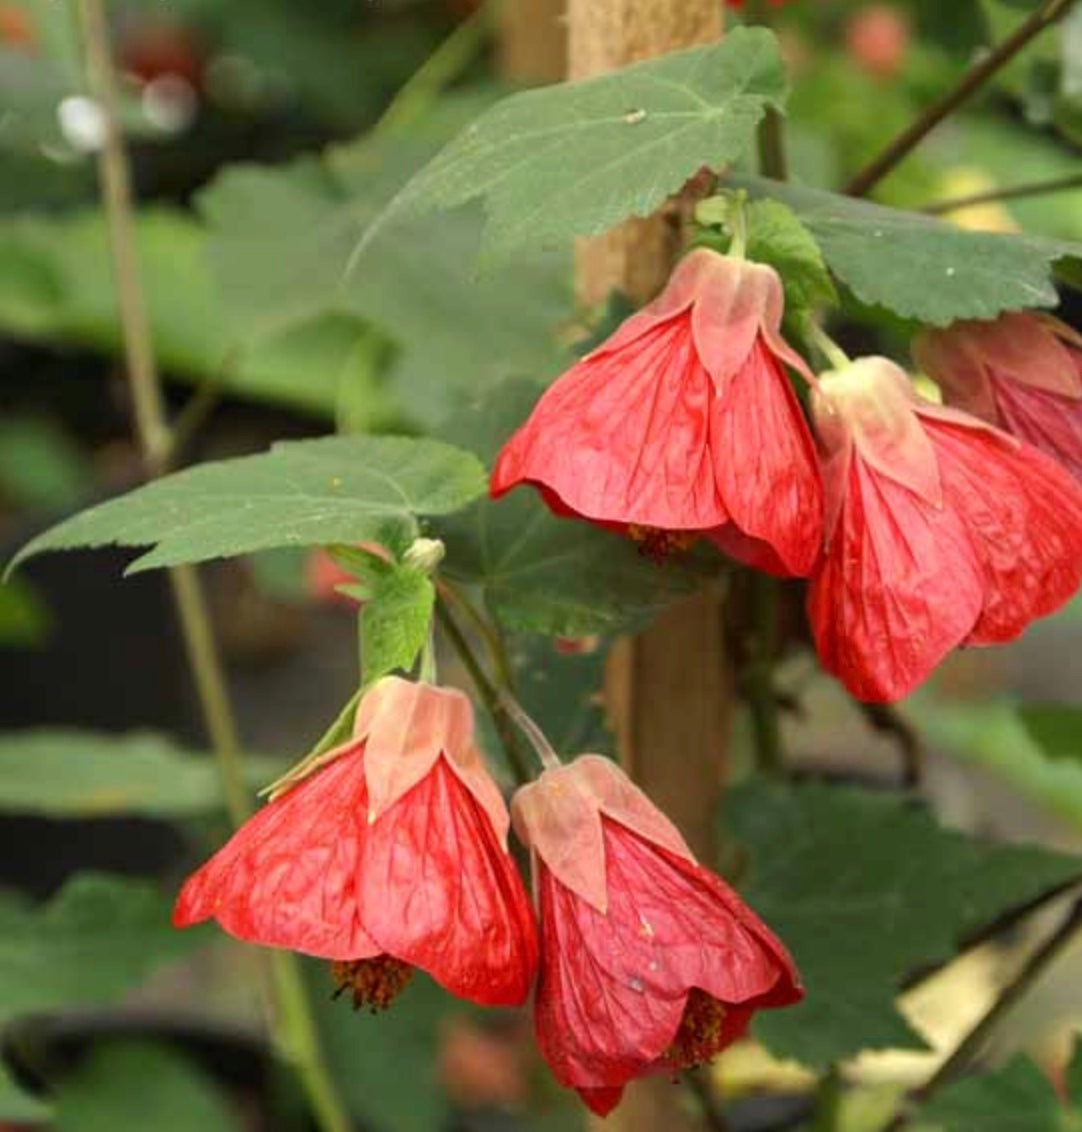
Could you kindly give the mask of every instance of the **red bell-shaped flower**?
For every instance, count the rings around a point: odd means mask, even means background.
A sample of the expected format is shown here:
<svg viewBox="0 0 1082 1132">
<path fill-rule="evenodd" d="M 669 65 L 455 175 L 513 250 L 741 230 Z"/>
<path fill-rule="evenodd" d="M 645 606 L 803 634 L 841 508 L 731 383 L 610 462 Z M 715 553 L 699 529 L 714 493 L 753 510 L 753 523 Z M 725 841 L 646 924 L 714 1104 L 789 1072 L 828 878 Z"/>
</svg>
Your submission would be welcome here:
<svg viewBox="0 0 1082 1132">
<path fill-rule="evenodd" d="M 958 322 L 946 330 L 927 331 L 918 338 L 913 349 L 920 367 L 942 387 L 947 403 L 975 415 L 1036 446 L 1063 463 L 1077 478 L 1082 479 L 1082 335 L 1048 315 L 1010 312 L 991 322 Z"/>
<path fill-rule="evenodd" d="M 553 510 L 625 531 L 661 549 L 710 532 L 726 552 L 780 574 L 807 575 L 819 551 L 822 533 L 822 491 L 811 434 L 783 365 L 787 364 L 814 381 L 804 362 L 780 337 L 783 297 L 780 279 L 771 268 L 697 248 L 678 265 L 663 293 L 548 389 L 529 418 L 502 450 L 493 471 L 491 487 L 494 498 L 525 482 L 538 487 Z"/>
<path fill-rule="evenodd" d="M 784 947 L 725 883 L 698 864 L 675 827 L 609 759 L 586 754 L 570 764 L 545 771 L 536 782 L 519 790 L 511 804 L 516 833 L 531 847 L 541 922 L 541 970 L 536 996 L 535 1024 L 539 1046 L 560 1084 L 577 1090 L 593 1112 L 604 1115 L 618 1103 L 625 1085 L 636 1077 L 705 1063 L 742 1034 L 756 1009 L 794 1004 L 804 996 L 797 972 Z"/>
<path fill-rule="evenodd" d="M 1074 594 L 1082 577 L 1082 489 L 1060 465 L 1034 448 L 966 414 L 919 399 L 903 370 L 885 358 L 865 358 L 823 377 L 812 403 L 823 450 L 827 505 L 827 545 L 809 588 L 809 616 L 823 666 L 840 678 L 854 695 L 867 701 L 891 701 L 903 697 L 925 680 L 946 654 L 959 645 L 1000 643 L 1018 637 L 1032 620 L 1056 610 Z"/>
<path fill-rule="evenodd" d="M 173 918 L 178 927 L 213 918 L 237 938 L 336 960 L 336 976 L 353 990 L 355 1002 L 383 1006 L 416 965 L 455 994 L 486 1005 L 517 1005 L 527 998 L 537 966 L 537 939 L 532 907 L 506 845 L 510 816 L 474 745 L 472 704 L 461 692 L 389 677 L 377 682 L 360 701 L 352 740 L 331 754 L 329 763 L 259 811 L 182 887 Z"/>
</svg>

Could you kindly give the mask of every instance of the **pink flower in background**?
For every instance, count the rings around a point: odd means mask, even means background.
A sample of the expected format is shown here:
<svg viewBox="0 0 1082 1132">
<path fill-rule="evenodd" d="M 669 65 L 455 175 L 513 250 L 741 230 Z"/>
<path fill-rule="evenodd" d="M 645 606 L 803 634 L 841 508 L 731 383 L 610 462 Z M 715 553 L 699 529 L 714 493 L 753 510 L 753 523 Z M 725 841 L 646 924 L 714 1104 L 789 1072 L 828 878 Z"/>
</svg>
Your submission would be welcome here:
<svg viewBox="0 0 1082 1132">
<path fill-rule="evenodd" d="M 913 349 L 919 365 L 942 389 L 947 403 L 977 416 L 1038 447 L 1064 464 L 1077 478 L 1082 479 L 1082 336 L 1061 321 L 1044 314 L 1009 312 L 990 322 L 959 322 L 945 330 L 927 330 L 917 340 Z"/>
</svg>

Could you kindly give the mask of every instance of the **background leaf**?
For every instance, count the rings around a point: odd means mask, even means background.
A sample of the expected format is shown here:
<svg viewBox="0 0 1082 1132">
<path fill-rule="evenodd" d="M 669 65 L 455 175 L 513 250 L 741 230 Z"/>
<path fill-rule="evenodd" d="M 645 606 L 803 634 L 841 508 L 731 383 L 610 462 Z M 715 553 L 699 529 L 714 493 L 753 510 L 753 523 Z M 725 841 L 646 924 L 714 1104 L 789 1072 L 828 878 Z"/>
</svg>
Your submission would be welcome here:
<svg viewBox="0 0 1082 1132">
<path fill-rule="evenodd" d="M 90 818 L 121 814 L 157 818 L 186 818 L 220 811 L 223 805 L 221 781 L 211 757 L 182 750 L 164 736 L 147 732 L 114 735 L 61 728 L 45 728 L 0 734 L 0 812 L 41 815 L 53 818 Z M 273 761 L 263 760 L 246 764 L 255 785 L 274 779 L 279 767 Z"/>
<path fill-rule="evenodd" d="M 141 1132 L 150 1125 L 158 1132 L 241 1132 L 242 1124 L 229 1107 L 213 1079 L 175 1048 L 162 1044 L 117 1041 L 95 1047 L 84 1062 L 61 1084 L 56 1093 L 54 1129 L 58 1132 Z"/>
<path fill-rule="evenodd" d="M 172 900 L 144 881 L 84 872 L 71 878 L 52 900 L 37 909 L 9 896 L 0 900 L 0 1024 L 22 1015 L 114 1001 L 143 981 L 157 967 L 190 951 L 206 938 L 199 930 L 180 932 L 171 926 Z"/>
<path fill-rule="evenodd" d="M 275 444 L 268 453 L 198 466 L 169 476 L 76 515 L 33 539 L 15 559 L 12 565 L 42 551 L 111 544 L 155 547 L 128 567 L 132 572 L 279 547 L 370 541 L 402 550 L 417 532 L 416 516 L 445 513 L 462 508 L 485 491 L 484 471 L 474 456 L 433 440 L 382 437 L 329 437 L 316 440 Z"/>
<path fill-rule="evenodd" d="M 767 1012 L 757 1020 L 756 1033 L 774 1053 L 820 1068 L 865 1049 L 922 1047 L 892 1003 L 901 978 L 921 967 L 949 959 L 960 939 L 1005 912 L 1082 876 L 1082 860 L 1037 848 L 986 844 L 939 827 L 927 811 L 895 797 L 855 789 L 813 785 L 791 788 L 754 783 L 731 794 L 726 807 L 726 829 L 747 848 L 751 860 L 742 895 L 792 950 L 808 991 L 806 1001 L 785 1011 Z"/>
<path fill-rule="evenodd" d="M 1065 1126 L 1061 1123 L 1062 1111 L 1050 1081 L 1031 1061 L 1024 1057 L 1017 1057 L 1003 1068 L 993 1073 L 965 1078 L 942 1089 L 920 1111 L 921 1128 L 928 1122 L 944 1132 L 1065 1132 Z"/>
<path fill-rule="evenodd" d="M 478 196 L 484 199 L 488 221 L 483 238 L 484 253 L 494 259 L 519 247 L 599 233 L 631 215 L 647 215 L 703 166 L 714 168 L 742 157 L 753 142 L 755 129 L 769 106 L 782 107 L 789 88 L 775 37 L 764 29 L 736 28 L 717 46 L 692 49 L 644 62 L 601 77 L 517 94 L 497 104 L 469 127 L 410 183 L 389 207 L 387 217 L 408 210 L 459 205 Z"/>
<path fill-rule="evenodd" d="M 862 302 L 882 306 L 898 315 L 941 327 L 959 319 L 991 319 L 1004 310 L 1055 306 L 1058 301 L 1051 268 L 1059 258 L 1082 256 L 1082 245 L 1045 238 L 966 230 L 920 214 L 896 210 L 831 193 L 744 176 L 732 180 L 757 195 L 778 199 L 790 207 L 815 237 L 830 268 Z"/>
<path fill-rule="evenodd" d="M 1082 761 L 1082 707 L 1064 704 L 1034 704 L 1023 707 L 1020 711 L 1021 718 L 1030 735 L 1046 755 L 1053 759 L 1072 759 Z"/>
<path fill-rule="evenodd" d="M 325 964 L 309 965 L 322 1042 L 335 1077 L 353 1114 L 367 1126 L 394 1132 L 430 1132 L 444 1126 L 448 1104 L 438 1079 L 438 1052 L 441 1022 L 446 1023 L 450 1001 L 447 993 L 418 971 L 391 1009 L 379 1015 L 353 1011 L 344 999 L 332 1001 L 329 992 L 332 987 Z"/>
<path fill-rule="evenodd" d="M 479 209 L 467 209 L 437 218 L 412 218 L 384 226 L 353 264 L 349 251 L 407 177 L 433 151 L 431 143 L 366 141 L 329 150 L 321 159 L 307 158 L 283 167 L 236 166 L 226 170 L 200 194 L 198 204 L 210 231 L 211 260 L 228 316 L 230 340 L 248 348 L 316 313 L 348 316 L 380 329 L 397 351 L 390 375 L 404 412 L 424 425 L 436 424 L 454 405 L 454 391 L 490 384 L 509 376 L 546 376 L 557 363 L 556 327 L 571 309 L 569 258 L 528 250 L 505 269 L 477 278 L 472 267 L 481 227 Z M 446 119 L 458 124 L 462 112 L 453 109 Z"/>
<path fill-rule="evenodd" d="M 1002 702 L 956 702 L 940 698 L 918 698 L 911 719 L 929 741 L 959 759 L 987 770 L 1031 800 L 1082 830 L 1082 764 L 1073 759 L 1050 758 L 1031 734 L 1015 705 Z"/>
<path fill-rule="evenodd" d="M 31 1124 L 45 1121 L 50 1117 L 51 1110 L 49 1105 L 23 1089 L 14 1079 L 2 1058 L 0 1058 L 0 1120 Z"/>
</svg>

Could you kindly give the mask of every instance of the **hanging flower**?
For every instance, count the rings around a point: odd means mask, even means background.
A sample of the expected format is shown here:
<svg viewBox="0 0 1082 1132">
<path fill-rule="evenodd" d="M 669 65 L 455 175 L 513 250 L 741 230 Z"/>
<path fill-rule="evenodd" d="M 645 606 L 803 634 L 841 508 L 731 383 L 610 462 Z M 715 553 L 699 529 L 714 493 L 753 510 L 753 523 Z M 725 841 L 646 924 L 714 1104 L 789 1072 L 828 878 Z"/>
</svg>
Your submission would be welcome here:
<svg viewBox="0 0 1082 1132">
<path fill-rule="evenodd" d="M 927 331 L 918 338 L 914 350 L 919 366 L 942 387 L 947 403 L 981 418 L 1038 447 L 1064 464 L 1077 478 L 1082 479 L 1082 336 L 1065 324 L 1044 314 L 1009 312 L 990 322 L 958 322 L 946 330 Z"/>
<path fill-rule="evenodd" d="M 327 764 L 257 813 L 182 887 L 173 921 L 183 927 L 212 917 L 237 938 L 335 960 L 335 976 L 358 1005 L 385 1006 L 417 966 L 455 994 L 488 1005 L 517 1005 L 527 998 L 537 963 L 536 931 L 530 902 L 507 848 L 509 817 L 502 798 L 474 746 L 472 706 L 463 693 L 388 676 L 374 685 L 360 701 L 352 740 L 328 755 Z"/>
<path fill-rule="evenodd" d="M 536 782 L 519 790 L 511 805 L 516 832 L 531 847 L 541 922 L 541 971 L 537 989 L 535 1022 L 539 1046 L 560 1084 L 577 1090 L 591 1110 L 603 1116 L 618 1103 L 625 1085 L 636 1077 L 703 1064 L 742 1035 L 755 1010 L 798 1002 L 803 994 L 799 977 L 784 947 L 725 883 L 697 863 L 675 827 L 609 759 L 586 754 L 568 765 L 546 770 Z"/>
<path fill-rule="evenodd" d="M 555 513 L 584 518 L 631 534 L 651 550 L 666 551 L 708 533 L 728 552 L 778 573 L 807 575 L 819 550 L 822 530 L 822 496 L 812 437 L 784 368 L 786 363 L 814 381 L 803 360 L 780 337 L 783 291 L 774 269 L 700 248 L 692 252 L 678 266 L 662 294 L 556 382 L 500 453 L 491 478 L 494 498 L 525 482 L 537 487 Z"/>
<path fill-rule="evenodd" d="M 1034 448 L 966 414 L 919 399 L 903 371 L 885 358 L 866 358 L 822 377 L 812 405 L 823 448 L 827 503 L 827 546 L 809 589 L 809 616 L 822 662 L 859 698 L 874 702 L 900 699 L 924 681 L 948 652 L 962 644 L 984 645 L 1015 639 L 1033 620 L 1056 610 L 1074 594 L 1082 577 L 1082 490 L 1058 464 Z"/>
</svg>

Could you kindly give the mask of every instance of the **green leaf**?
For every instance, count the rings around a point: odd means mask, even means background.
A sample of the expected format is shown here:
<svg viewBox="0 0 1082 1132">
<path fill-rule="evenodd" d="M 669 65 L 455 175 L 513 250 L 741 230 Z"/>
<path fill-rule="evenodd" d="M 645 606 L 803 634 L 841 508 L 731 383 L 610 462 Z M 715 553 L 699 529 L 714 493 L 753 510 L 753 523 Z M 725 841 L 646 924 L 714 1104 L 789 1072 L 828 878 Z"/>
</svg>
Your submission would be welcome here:
<svg viewBox="0 0 1082 1132">
<path fill-rule="evenodd" d="M 1082 1111 L 1082 1031 L 1075 1036 L 1073 1052 L 1067 1070 L 1066 1084 L 1068 1097 L 1073 1105 Z"/>
<path fill-rule="evenodd" d="M 441 1023 L 452 1010 L 454 1000 L 419 971 L 389 1010 L 378 1015 L 353 1011 L 343 998 L 333 1002 L 329 992 L 332 988 L 326 964 L 311 964 L 310 969 L 312 997 L 322 1038 L 322 1046 L 335 1078 L 353 1115 L 365 1126 L 396 1132 L 429 1132 L 444 1126 L 448 1105 L 438 1078 L 438 1051 Z"/>
<path fill-rule="evenodd" d="M 485 258 L 501 258 L 516 248 L 602 232 L 631 215 L 647 215 L 705 165 L 715 168 L 744 156 L 768 107 L 782 108 L 789 88 L 775 37 L 764 29 L 734 29 L 720 44 L 676 53 L 596 78 L 520 93 L 504 100 L 480 117 L 409 183 L 388 209 L 385 219 L 403 212 L 458 205 L 481 196 L 489 219 L 482 239 Z"/>
<path fill-rule="evenodd" d="M 240 1132 L 242 1126 L 212 1077 L 172 1046 L 132 1041 L 113 1041 L 95 1046 L 84 1062 L 61 1084 L 56 1093 L 54 1129 L 58 1132 L 142 1132 L 151 1124 L 156 1132 Z"/>
<path fill-rule="evenodd" d="M 39 815 L 54 818 L 89 818 L 123 814 L 155 818 L 183 818 L 218 812 L 222 807 L 222 786 L 213 760 L 207 755 L 184 751 L 163 736 L 148 732 L 113 735 L 96 732 L 52 728 L 0 734 L 0 812 Z M 262 760 L 249 766 L 253 779 L 263 782 L 274 776 L 277 768 Z"/>
<path fill-rule="evenodd" d="M 0 584 L 0 646 L 29 648 L 40 646 L 47 638 L 53 626 L 52 613 L 34 587 L 21 578 L 12 578 Z"/>
<path fill-rule="evenodd" d="M 403 407 L 424 425 L 436 423 L 454 407 L 456 390 L 471 389 L 512 375 L 549 373 L 557 361 L 556 327 L 572 308 L 568 257 L 530 252 L 505 269 L 476 279 L 472 267 L 480 229 L 479 210 L 461 210 L 452 215 L 385 225 L 352 266 L 349 252 L 403 182 L 432 151 L 431 145 L 367 141 L 328 151 L 320 161 L 308 158 L 283 167 L 234 166 L 221 173 L 199 197 L 198 204 L 211 232 L 211 256 L 233 341 L 255 348 L 270 334 L 321 312 L 361 319 L 391 339 L 398 353 L 391 377 Z"/>
<path fill-rule="evenodd" d="M 205 938 L 201 931 L 179 932 L 170 925 L 172 900 L 144 881 L 84 872 L 73 877 L 49 903 L 37 909 L 8 898 L 0 903 L 0 1024 L 19 1016 L 64 1008 L 113 1002 L 141 983 L 155 968 L 192 950 Z"/>
<path fill-rule="evenodd" d="M 1064 704 L 1036 704 L 1023 707 L 1020 711 L 1021 719 L 1030 735 L 1046 755 L 1053 759 L 1072 759 L 1082 761 L 1082 707 Z"/>
<path fill-rule="evenodd" d="M 375 381 L 386 362 L 387 341 L 362 318 L 313 303 L 303 319 L 280 327 L 242 354 L 236 354 L 210 268 L 207 233 L 189 216 L 156 208 L 142 211 L 136 219 L 136 232 L 156 354 L 167 377 L 211 383 L 239 396 L 283 404 L 327 417 L 333 416 L 343 393 L 359 380 L 367 386 L 379 420 L 387 416 L 387 392 Z M 15 337 L 60 342 L 119 354 L 121 337 L 112 281 L 105 223 L 99 211 L 74 211 L 63 215 L 0 218 L 0 327 Z M 287 274 L 279 263 L 273 278 Z"/>
<path fill-rule="evenodd" d="M 774 1053 L 820 1068 L 866 1049 L 922 1047 L 895 1007 L 893 1001 L 902 977 L 922 967 L 947 961 L 961 939 L 1007 912 L 1082 876 L 1082 860 L 1036 848 L 990 845 L 938 827 L 929 812 L 898 798 L 855 789 L 814 785 L 792 788 L 754 783 L 731 794 L 726 809 L 728 831 L 746 846 L 751 862 L 742 894 L 791 949 L 807 988 L 807 998 L 798 1006 L 760 1015 L 755 1031 Z"/>
<path fill-rule="evenodd" d="M 747 188 L 753 195 L 774 198 L 789 206 L 815 237 L 831 270 L 863 303 L 882 306 L 902 316 L 941 327 L 959 319 L 991 319 L 1004 310 L 1054 306 L 1059 302 L 1052 276 L 1053 265 L 1061 258 L 1082 256 L 1081 244 L 1044 238 L 966 230 L 923 215 L 896 210 L 830 193 L 739 175 L 731 183 Z"/>
<path fill-rule="evenodd" d="M 0 423 L 0 490 L 9 502 L 31 509 L 60 509 L 70 506 L 82 497 L 92 470 L 83 454 L 55 422 L 45 417 L 9 417 Z"/>
<path fill-rule="evenodd" d="M 485 501 L 435 526 L 449 551 L 443 571 L 454 580 L 481 586 L 489 611 L 509 628 L 557 636 L 575 636 L 622 631 L 645 624 L 664 607 L 700 586 L 707 572 L 718 572 L 715 562 L 705 566 L 693 556 L 658 563 L 642 555 L 628 538 L 595 528 L 586 522 L 554 517 L 531 489 L 521 488 L 499 502 Z M 445 424 L 443 434 L 489 461 L 536 401 L 541 389 L 528 383 L 518 382 L 499 385 L 464 408 Z"/>
<path fill-rule="evenodd" d="M 49 1105 L 24 1090 L 16 1081 L 2 1058 L 0 1058 L 0 1121 L 9 1121 L 15 1123 L 35 1124 L 47 1121 L 52 1113 Z"/>
<path fill-rule="evenodd" d="M 1062 1132 L 1061 1109 L 1051 1084 L 1042 1072 L 1027 1058 L 1019 1056 L 1003 1068 L 993 1073 L 965 1078 L 944 1088 L 921 1108 L 921 1123 L 932 1122 L 944 1132 Z"/>
<path fill-rule="evenodd" d="M 954 756 L 990 772 L 1026 797 L 1082 829 L 1082 766 L 1074 759 L 1050 759 L 1032 736 L 1014 705 L 1000 702 L 965 703 L 920 696 L 914 706 L 913 720 L 928 741 L 950 752 Z"/>
<path fill-rule="evenodd" d="M 821 305 L 837 305 L 838 296 L 818 245 L 810 232 L 787 205 L 773 199 L 751 202 L 747 209 L 748 228 L 748 258 L 769 264 L 777 270 L 783 282 L 786 298 L 786 313 L 797 312 Z"/>
<path fill-rule="evenodd" d="M 365 574 L 368 596 L 361 612 L 362 674 L 366 685 L 395 670 L 407 672 L 412 669 L 428 638 L 435 602 L 435 588 L 429 577 L 421 571 L 407 566 L 394 564 L 374 575 Z"/>
<path fill-rule="evenodd" d="M 316 440 L 277 444 L 267 453 L 197 466 L 162 479 L 76 515 L 32 540 L 18 555 L 11 566 L 41 551 L 111 544 L 155 547 L 128 566 L 128 573 L 279 547 L 374 541 L 390 548 L 403 547 L 417 534 L 417 515 L 444 514 L 464 507 L 486 491 L 483 470 L 474 456 L 436 441 L 385 437 L 329 437 Z"/>
</svg>

